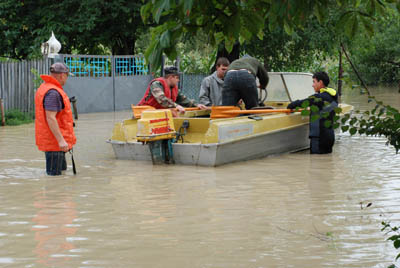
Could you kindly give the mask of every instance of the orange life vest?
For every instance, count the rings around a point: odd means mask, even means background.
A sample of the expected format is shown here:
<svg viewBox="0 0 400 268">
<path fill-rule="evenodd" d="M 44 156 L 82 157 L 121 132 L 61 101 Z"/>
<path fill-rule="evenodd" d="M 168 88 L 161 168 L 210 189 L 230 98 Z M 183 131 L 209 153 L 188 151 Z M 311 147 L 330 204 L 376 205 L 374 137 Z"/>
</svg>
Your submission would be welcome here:
<svg viewBox="0 0 400 268">
<path fill-rule="evenodd" d="M 169 108 L 161 106 L 150 92 L 150 88 L 151 84 L 155 81 L 160 81 L 164 89 L 164 93 L 166 97 L 176 102 L 176 101 L 178 94 L 178 88 L 176 85 L 174 88 L 170 88 L 165 78 L 161 77 L 155 79 L 150 82 L 148 87 L 142 99 L 138 104 L 139 105 L 147 105 L 157 108 L 155 109 L 160 109 Z"/>
<path fill-rule="evenodd" d="M 61 111 L 57 113 L 56 118 L 61 132 L 70 149 L 71 149 L 76 142 L 76 138 L 74 134 L 73 125 L 73 120 L 70 101 L 67 95 L 62 88 L 62 87 L 56 79 L 48 75 L 41 75 L 42 80 L 44 81 L 38 89 L 35 95 L 35 132 L 36 144 L 41 151 L 61 151 L 58 143 L 55 137 L 51 131 L 47 122 L 46 115 L 43 103 L 46 93 L 51 89 L 57 90 L 61 96 L 65 107 Z"/>
</svg>

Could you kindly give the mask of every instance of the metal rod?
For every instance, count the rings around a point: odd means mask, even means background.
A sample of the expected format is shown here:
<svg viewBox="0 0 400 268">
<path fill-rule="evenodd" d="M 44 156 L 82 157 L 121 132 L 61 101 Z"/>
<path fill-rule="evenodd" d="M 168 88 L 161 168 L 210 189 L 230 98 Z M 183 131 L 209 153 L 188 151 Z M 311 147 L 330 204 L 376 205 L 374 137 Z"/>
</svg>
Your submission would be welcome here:
<svg viewBox="0 0 400 268">
<path fill-rule="evenodd" d="M 285 80 L 283 76 L 283 74 L 280 74 L 282 81 L 284 85 L 285 90 L 288 96 L 290 102 L 292 102 L 292 100 L 287 87 Z"/>
<path fill-rule="evenodd" d="M 342 79 L 343 75 L 342 60 L 342 50 L 340 47 L 339 52 L 339 61 L 338 78 L 338 95 L 339 103 L 341 102 L 342 88 Z"/>
</svg>

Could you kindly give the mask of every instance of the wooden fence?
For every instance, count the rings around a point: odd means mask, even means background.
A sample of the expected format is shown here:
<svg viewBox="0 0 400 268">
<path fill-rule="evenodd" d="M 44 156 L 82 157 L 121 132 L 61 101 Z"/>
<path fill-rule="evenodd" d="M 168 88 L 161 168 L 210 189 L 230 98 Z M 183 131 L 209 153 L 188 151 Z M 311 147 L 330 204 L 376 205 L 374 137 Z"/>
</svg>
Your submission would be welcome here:
<svg viewBox="0 0 400 268">
<path fill-rule="evenodd" d="M 35 60 L 16 62 L 0 62 L 0 97 L 3 101 L 5 110 L 17 109 L 23 112 L 34 112 L 34 96 L 37 88 L 34 81 L 38 78 L 32 71 L 33 70 L 38 74 L 49 74 L 50 59 L 41 59 L 39 60 Z"/>
</svg>

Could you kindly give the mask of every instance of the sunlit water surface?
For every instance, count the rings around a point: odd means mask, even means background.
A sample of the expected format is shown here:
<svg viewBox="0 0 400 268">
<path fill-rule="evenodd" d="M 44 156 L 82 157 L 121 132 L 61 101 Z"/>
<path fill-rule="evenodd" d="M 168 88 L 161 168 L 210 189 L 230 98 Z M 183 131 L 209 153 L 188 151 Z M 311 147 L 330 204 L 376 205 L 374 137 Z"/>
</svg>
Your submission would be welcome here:
<svg viewBox="0 0 400 268">
<path fill-rule="evenodd" d="M 338 134 L 333 154 L 329 155 L 310 155 L 306 152 L 278 155 L 256 160 L 225 165 L 217 168 L 170 165 L 153 166 L 152 163 L 116 160 L 110 145 L 104 142 L 110 137 L 114 122 L 130 117 L 130 112 L 82 114 L 77 122 L 76 132 L 78 140 L 74 154 L 78 175 L 72 175 L 70 157 L 66 157 L 70 168 L 65 175 L 58 177 L 46 177 L 44 154 L 37 150 L 34 143 L 34 124 L 12 127 L 0 127 L 0 267 L 228 267 L 386 267 L 392 263 L 397 253 L 381 229 L 381 221 L 400 222 L 400 201 L 399 197 L 400 158 L 392 147 L 387 147 L 383 138 L 353 136 Z M 343 100 L 362 110 L 367 108 L 366 96 L 353 91 L 344 95 Z M 381 89 L 375 94 L 384 102 L 399 108 L 400 94 Z"/>
</svg>

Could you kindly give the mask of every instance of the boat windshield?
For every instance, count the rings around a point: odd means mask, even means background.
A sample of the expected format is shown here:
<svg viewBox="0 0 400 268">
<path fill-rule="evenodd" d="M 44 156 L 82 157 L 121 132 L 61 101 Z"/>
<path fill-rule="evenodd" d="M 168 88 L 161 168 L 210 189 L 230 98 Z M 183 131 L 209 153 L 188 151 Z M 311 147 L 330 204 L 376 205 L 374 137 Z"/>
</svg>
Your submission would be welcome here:
<svg viewBox="0 0 400 268">
<path fill-rule="evenodd" d="M 315 93 L 312 87 L 312 74 L 308 73 L 296 73 L 274 72 L 269 72 L 269 82 L 267 88 L 268 95 L 266 101 L 275 101 L 284 102 L 293 101 L 299 99 L 304 99 Z M 261 94 L 265 93 L 262 90 Z"/>
</svg>

